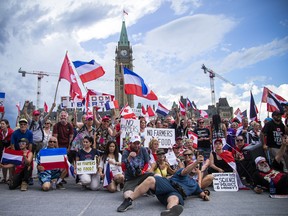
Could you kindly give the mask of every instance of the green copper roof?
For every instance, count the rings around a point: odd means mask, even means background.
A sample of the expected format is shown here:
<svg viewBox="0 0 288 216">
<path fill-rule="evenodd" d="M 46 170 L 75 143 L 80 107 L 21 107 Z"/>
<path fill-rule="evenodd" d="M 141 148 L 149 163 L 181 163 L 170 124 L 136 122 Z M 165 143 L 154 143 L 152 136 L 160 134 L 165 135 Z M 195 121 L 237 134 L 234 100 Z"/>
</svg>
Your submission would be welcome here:
<svg viewBox="0 0 288 216">
<path fill-rule="evenodd" d="M 126 28 L 125 21 L 122 22 L 122 27 L 120 35 L 120 39 L 118 43 L 119 46 L 129 46 L 129 44 L 127 32 Z"/>
</svg>

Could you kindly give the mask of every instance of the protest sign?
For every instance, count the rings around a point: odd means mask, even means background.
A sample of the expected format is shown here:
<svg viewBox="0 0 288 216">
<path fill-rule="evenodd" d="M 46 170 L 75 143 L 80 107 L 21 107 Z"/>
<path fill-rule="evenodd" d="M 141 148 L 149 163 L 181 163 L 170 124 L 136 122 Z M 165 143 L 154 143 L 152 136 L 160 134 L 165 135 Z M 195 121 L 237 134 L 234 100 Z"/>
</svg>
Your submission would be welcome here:
<svg viewBox="0 0 288 216">
<path fill-rule="evenodd" d="M 134 108 L 132 108 L 132 110 L 137 117 L 141 116 L 142 114 L 142 109 Z"/>
<path fill-rule="evenodd" d="M 96 160 L 88 160 L 84 161 L 78 161 L 76 162 L 77 168 L 76 170 L 77 174 L 95 174 L 97 173 L 97 169 L 96 164 L 97 166 Z"/>
<path fill-rule="evenodd" d="M 236 177 L 236 173 L 212 173 L 214 177 L 213 182 L 213 187 L 215 191 L 238 191 L 238 186 Z"/>
<path fill-rule="evenodd" d="M 120 139 L 120 150 L 124 149 L 125 147 L 128 143 L 131 136 L 135 134 L 139 134 L 140 132 L 140 120 L 138 119 L 127 119 L 121 118 L 120 127 L 121 132 Z"/>
<path fill-rule="evenodd" d="M 153 128 L 147 127 L 149 128 L 145 128 L 145 139 L 144 146 L 147 147 L 149 146 L 149 143 L 152 138 L 157 138 L 159 142 L 159 148 L 172 148 L 172 147 L 175 143 L 175 129 Z"/>
</svg>

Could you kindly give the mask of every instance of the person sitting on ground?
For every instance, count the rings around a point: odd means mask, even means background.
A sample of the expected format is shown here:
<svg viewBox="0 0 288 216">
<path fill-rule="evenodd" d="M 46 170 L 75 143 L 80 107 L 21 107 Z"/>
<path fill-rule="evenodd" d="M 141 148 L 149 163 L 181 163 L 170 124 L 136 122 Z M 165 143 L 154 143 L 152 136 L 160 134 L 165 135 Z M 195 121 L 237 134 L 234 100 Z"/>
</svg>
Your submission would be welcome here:
<svg viewBox="0 0 288 216">
<path fill-rule="evenodd" d="M 98 150 L 92 148 L 94 142 L 94 138 L 89 136 L 85 136 L 83 140 L 83 148 L 78 151 L 77 153 L 76 160 L 76 164 L 78 160 L 79 161 L 91 161 L 96 160 L 96 169 L 97 167 L 98 162 L 97 157 L 101 154 L 99 154 Z M 100 174 L 101 173 L 97 172 L 93 174 L 80 174 L 79 177 L 80 181 L 82 185 L 82 189 L 86 189 L 88 187 L 87 186 L 92 190 L 98 190 L 100 187 Z M 75 163 L 75 172 L 77 169 L 77 167 Z"/>
<path fill-rule="evenodd" d="M 13 176 L 11 181 L 9 183 L 9 189 L 15 189 L 21 185 L 20 190 L 22 191 L 26 191 L 28 187 L 28 183 L 33 170 L 33 156 L 32 151 L 28 150 L 29 140 L 25 138 L 21 138 L 19 142 L 20 149 L 23 153 L 22 163 L 20 165 L 8 164 L 2 165 L 4 164 L 0 164 L 0 168 L 11 168 L 15 167 L 15 172 Z"/>
<path fill-rule="evenodd" d="M 208 172 L 209 174 L 214 173 L 233 172 L 233 170 L 231 166 L 220 156 L 224 151 L 222 148 L 223 147 L 222 140 L 223 139 L 216 139 L 214 143 L 215 149 L 215 151 L 212 151 L 210 154 L 210 167 L 208 168 Z M 227 153 L 229 152 L 227 151 L 226 151 Z M 232 154 L 231 151 L 230 153 Z"/>
<path fill-rule="evenodd" d="M 208 187 L 213 181 L 213 175 L 211 174 L 209 174 L 205 176 L 203 176 L 202 167 L 203 163 L 201 163 L 197 166 L 191 171 L 190 176 L 194 178 L 198 183 L 201 189 L 204 189 Z M 184 162 L 185 166 L 186 167 L 195 162 L 193 159 L 193 157 L 194 153 L 191 150 L 187 149 L 189 150 L 185 150 L 183 154 L 184 158 Z M 196 151 L 196 156 L 199 155 L 199 150 L 197 153 Z M 200 154 L 204 154 L 203 152 Z"/>
<path fill-rule="evenodd" d="M 65 177 L 67 174 L 67 170 L 65 169 L 61 169 L 45 170 L 45 169 L 42 165 L 41 167 L 40 158 L 40 152 L 39 152 L 36 159 L 38 174 L 38 178 L 41 185 L 43 191 L 49 191 L 51 187 L 53 189 L 59 188 L 57 189 L 65 189 L 63 186 L 62 181 Z M 57 147 L 57 138 L 52 136 L 49 139 L 47 147 L 44 149 L 52 149 Z"/>
<path fill-rule="evenodd" d="M 147 149 L 149 156 L 150 160 L 149 161 L 149 168 L 151 168 L 151 165 L 157 161 L 157 151 L 159 147 L 159 142 L 157 138 L 152 138 L 149 143 L 148 146 L 149 148 Z"/>
<path fill-rule="evenodd" d="M 171 169 L 170 165 L 166 160 L 165 151 L 162 149 L 158 149 L 156 155 L 157 153 L 157 160 L 151 165 L 150 172 L 154 172 L 155 175 L 158 175 L 163 177 L 167 177 L 168 175 L 172 175 L 176 172 L 172 169 Z"/>
<path fill-rule="evenodd" d="M 138 185 L 139 185 L 148 177 L 152 175 L 153 175 L 153 173 L 147 172 L 148 168 L 149 158 L 148 152 L 147 152 L 146 148 L 141 146 L 141 137 L 138 135 L 132 135 L 128 148 L 124 149 L 122 157 L 122 168 L 124 172 L 125 178 L 123 191 L 123 195 L 125 199 L 124 203 L 126 200 L 135 189 Z M 126 210 L 130 207 L 125 205 L 118 208 L 117 211 L 122 212 L 126 211 Z"/>
<path fill-rule="evenodd" d="M 154 193 L 160 202 L 166 206 L 167 210 L 161 212 L 161 216 L 168 215 L 179 215 L 183 212 L 184 199 L 188 196 L 195 195 L 199 195 L 203 200 L 208 201 L 210 196 L 204 192 L 199 186 L 195 180 L 188 175 L 198 164 L 203 162 L 204 158 L 201 154 L 197 158 L 196 162 L 189 165 L 185 168 L 180 169 L 169 179 L 158 176 L 150 176 L 147 178 L 131 193 L 129 195 L 117 209 L 117 211 L 121 211 L 126 210 L 132 207 L 133 201 L 145 193 L 150 190 Z"/>
<path fill-rule="evenodd" d="M 109 192 L 114 192 L 117 190 L 119 191 L 121 187 L 120 186 L 124 184 L 124 177 L 121 165 L 122 156 L 118 149 L 118 146 L 115 141 L 109 141 L 106 146 L 106 147 L 105 151 L 101 158 L 98 170 L 102 179 L 105 177 L 107 169 L 107 165 L 109 162 L 110 170 L 113 175 L 113 179 L 112 179 L 110 184 L 106 185 L 105 184 L 102 186 L 106 187 Z"/>
<path fill-rule="evenodd" d="M 276 190 L 276 194 L 288 194 L 288 174 L 283 172 L 283 162 L 282 164 L 281 160 L 283 157 L 283 155 L 288 148 L 288 138 L 286 135 L 280 149 L 276 155 L 274 161 L 273 159 L 272 167 L 270 167 L 265 158 L 261 156 L 258 156 L 255 160 L 256 167 L 257 169 L 255 173 L 253 174 L 254 186 L 254 191 L 259 194 L 263 192 L 263 188 L 265 189 L 269 189 L 270 185 L 270 181 L 272 181 L 275 186 Z"/>
</svg>

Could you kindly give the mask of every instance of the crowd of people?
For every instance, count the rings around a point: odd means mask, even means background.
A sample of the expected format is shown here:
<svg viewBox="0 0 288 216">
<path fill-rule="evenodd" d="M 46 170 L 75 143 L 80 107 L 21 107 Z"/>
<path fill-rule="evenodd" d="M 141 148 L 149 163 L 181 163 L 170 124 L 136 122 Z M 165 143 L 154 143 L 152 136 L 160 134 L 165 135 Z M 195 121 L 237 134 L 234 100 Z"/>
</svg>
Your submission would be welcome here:
<svg viewBox="0 0 288 216">
<path fill-rule="evenodd" d="M 164 117 L 148 121 L 143 116 L 139 116 L 140 124 L 140 130 L 138 134 L 134 134 L 129 137 L 128 146 L 120 150 L 120 141 L 121 129 L 119 116 L 100 116 L 95 107 L 93 113 L 83 114 L 81 122 L 77 122 L 77 112 L 69 121 L 69 115 L 65 110 L 61 111 L 58 117 L 58 122 L 53 125 L 49 117 L 56 105 L 54 104 L 45 116 L 35 109 L 30 116 L 27 112 L 28 101 L 23 108 L 24 116 L 18 120 L 18 127 L 13 130 L 7 119 L 1 118 L 0 139 L 0 158 L 4 148 L 18 150 L 23 153 L 22 163 L 18 165 L 1 163 L 3 178 L 0 183 L 7 183 L 10 189 L 15 189 L 19 187 L 21 191 L 26 191 L 29 185 L 34 184 L 32 176 L 32 170 L 37 168 L 38 180 L 43 191 L 48 191 L 52 189 L 65 189 L 64 185 L 69 171 L 64 168 L 48 170 L 42 166 L 39 153 L 42 149 L 67 148 L 67 157 L 70 163 L 74 165 L 76 177 L 75 182 L 81 186 L 83 190 L 99 190 L 102 186 L 111 193 L 123 190 L 124 202 L 116 209 L 121 213 L 131 208 L 134 200 L 143 194 L 154 195 L 167 207 L 160 215 L 180 215 L 183 210 L 184 201 L 187 196 L 196 195 L 205 201 L 210 201 L 210 192 L 207 188 L 213 184 L 213 173 L 233 172 L 238 174 L 245 185 L 259 194 L 266 190 L 271 192 L 272 186 L 275 194 L 288 194 L 288 120 L 288 104 L 283 104 L 285 113 L 274 111 L 271 118 L 265 119 L 263 123 L 242 118 L 241 122 L 237 118 L 229 119 L 223 119 L 217 114 L 213 115 L 211 120 L 202 118 L 192 119 L 177 112 L 175 116 L 168 115 Z M 144 147 L 145 131 L 147 127 L 175 129 L 175 142 L 173 146 L 165 149 L 159 148 L 159 140 L 155 137 L 149 141 L 149 147 Z M 95 173 L 77 175 L 77 161 L 96 161 L 97 167 Z M 244 150 L 252 146 L 263 148 L 263 154 L 248 158 Z M 226 159 L 228 154 L 236 162 L 236 168 L 232 167 Z M 108 164 L 112 178 L 110 182 L 105 181 Z M 166 158 L 172 155 L 176 159 L 173 163 Z M 192 133 L 197 135 L 197 143 L 194 142 Z M 33 167 L 33 157 L 37 166 Z M 285 118 L 284 124 L 281 118 Z"/>
</svg>

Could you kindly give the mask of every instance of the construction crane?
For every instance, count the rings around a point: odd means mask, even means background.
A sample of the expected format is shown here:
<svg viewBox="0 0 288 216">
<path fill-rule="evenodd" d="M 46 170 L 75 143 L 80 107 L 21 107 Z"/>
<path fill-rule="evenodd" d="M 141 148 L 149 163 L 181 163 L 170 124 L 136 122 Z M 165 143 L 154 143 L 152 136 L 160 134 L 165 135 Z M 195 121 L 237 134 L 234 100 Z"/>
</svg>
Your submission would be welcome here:
<svg viewBox="0 0 288 216">
<path fill-rule="evenodd" d="M 214 78 L 215 77 L 217 77 L 230 84 L 233 86 L 235 86 L 235 84 L 229 81 L 220 75 L 214 72 L 213 70 L 206 68 L 207 67 L 203 64 L 201 68 L 202 69 L 203 69 L 205 74 L 208 73 L 209 73 L 210 80 L 211 96 L 212 101 L 212 105 L 216 106 L 215 97 Z"/>
<path fill-rule="evenodd" d="M 40 71 L 25 71 L 21 70 L 21 68 L 17 71 L 22 74 L 22 77 L 24 77 L 27 75 L 25 74 L 37 75 L 37 97 L 36 108 L 38 109 L 40 104 L 41 90 L 41 81 L 44 77 L 45 76 L 58 76 L 60 75 L 55 73 L 51 73 Z"/>
</svg>

